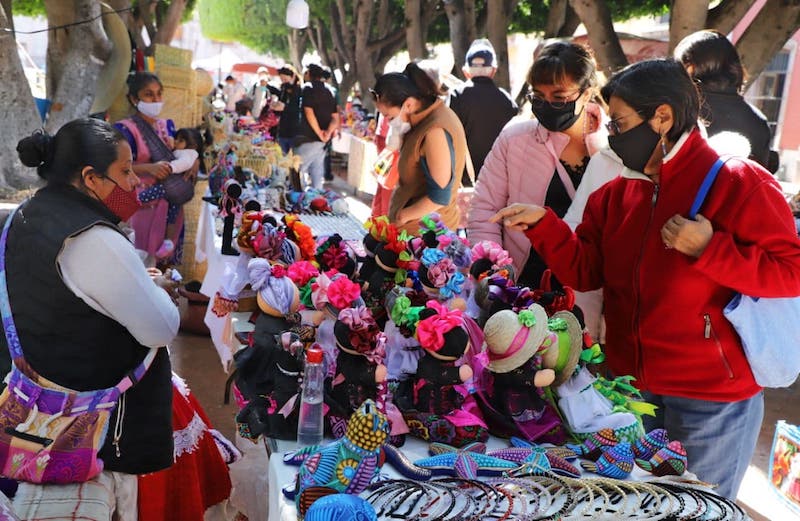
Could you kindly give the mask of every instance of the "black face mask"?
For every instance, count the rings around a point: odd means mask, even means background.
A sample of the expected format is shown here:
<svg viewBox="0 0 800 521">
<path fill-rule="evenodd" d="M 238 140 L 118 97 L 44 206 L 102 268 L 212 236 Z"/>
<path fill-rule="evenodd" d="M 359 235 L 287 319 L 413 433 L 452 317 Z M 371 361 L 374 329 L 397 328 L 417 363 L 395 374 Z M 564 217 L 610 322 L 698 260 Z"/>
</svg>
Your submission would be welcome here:
<svg viewBox="0 0 800 521">
<path fill-rule="evenodd" d="M 561 108 L 555 108 L 547 102 L 543 103 L 541 107 L 532 107 L 532 111 L 541 125 L 549 131 L 561 132 L 571 127 L 577 120 L 582 112 L 575 113 L 576 100 L 567 103 Z"/>
<path fill-rule="evenodd" d="M 622 160 L 623 164 L 628 168 L 637 172 L 643 173 L 645 167 L 662 137 L 652 129 L 646 120 L 641 123 L 634 127 L 623 133 L 616 135 L 609 135 L 608 140 L 609 146 Z"/>
</svg>

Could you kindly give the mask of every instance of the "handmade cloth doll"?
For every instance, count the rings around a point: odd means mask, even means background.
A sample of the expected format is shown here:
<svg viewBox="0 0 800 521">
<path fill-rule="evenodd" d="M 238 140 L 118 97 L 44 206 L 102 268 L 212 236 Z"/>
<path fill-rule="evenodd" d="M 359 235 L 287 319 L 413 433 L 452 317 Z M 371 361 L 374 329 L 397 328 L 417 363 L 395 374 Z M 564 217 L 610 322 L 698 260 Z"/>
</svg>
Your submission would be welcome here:
<svg viewBox="0 0 800 521">
<path fill-rule="evenodd" d="M 375 254 L 377 246 L 382 242 L 388 242 L 390 234 L 396 236 L 397 232 L 396 228 L 390 224 L 386 216 L 371 217 L 363 224 L 368 233 L 364 237 L 362 241 L 365 256 L 361 259 L 361 265 L 358 270 L 358 275 L 357 280 L 363 287 L 370 279 L 377 266 L 375 259 Z"/>
<path fill-rule="evenodd" d="M 329 406 L 327 417 L 332 435 L 337 438 L 345 434 L 347 419 L 367 398 L 381 404 L 385 393 L 386 367 L 383 363 L 385 355 L 385 336 L 380 330 L 366 307 L 359 306 L 341 310 L 334 325 L 334 333 L 337 350 L 335 367 L 328 371 L 329 377 L 325 381 L 326 402 Z"/>
<path fill-rule="evenodd" d="M 295 398 L 299 390 L 302 366 L 303 346 L 298 335 L 285 335 L 293 326 L 299 323 L 299 291 L 281 265 L 271 265 L 266 259 L 256 258 L 249 261 L 250 284 L 257 293 L 257 301 L 261 313 L 256 320 L 255 329 L 252 335 L 252 344 L 235 355 L 237 388 L 248 403 L 237 416 L 237 424 L 243 437 L 254 439 L 262 434 L 281 439 L 295 439 L 299 401 Z"/>
<path fill-rule="evenodd" d="M 232 244 L 234 227 L 237 216 L 241 215 L 242 209 L 241 201 L 239 199 L 242 193 L 242 186 L 234 179 L 228 179 L 223 186 L 223 193 L 219 203 L 219 214 L 223 219 L 223 227 L 221 255 L 239 255 L 238 251 L 234 249 Z"/>
<path fill-rule="evenodd" d="M 327 367 L 331 367 L 334 363 L 338 353 L 334 333 L 334 325 L 341 310 L 355 306 L 364 305 L 361 294 L 359 285 L 349 279 L 343 273 L 320 273 L 311 284 L 312 289 L 311 298 L 315 311 L 310 320 L 316 328 L 316 340 L 324 351 Z"/>
<path fill-rule="evenodd" d="M 317 241 L 316 254 L 316 260 L 320 267 L 320 270 L 326 272 L 331 270 L 335 270 L 346 275 L 352 279 L 356 274 L 356 270 L 357 266 L 354 254 L 351 249 L 338 233 L 330 236 L 321 238 Z"/>
<path fill-rule="evenodd" d="M 427 441 L 436 441 L 459 447 L 474 441 L 487 441 L 488 431 L 475 402 L 469 394 L 464 383 L 472 378 L 473 372 L 469 365 L 458 363 L 469 347 L 470 338 L 463 326 L 462 311 L 449 309 L 436 301 L 429 301 L 425 309 L 420 312 L 420 320 L 416 327 L 416 334 L 424 353 L 419 360 L 416 374 L 399 385 L 395 402 L 403 413 L 411 433 Z"/>
<path fill-rule="evenodd" d="M 384 303 L 387 295 L 396 284 L 396 276 L 399 269 L 398 264 L 402 255 L 408 255 L 406 248 L 406 242 L 403 238 L 390 235 L 388 241 L 378 244 L 375 249 L 374 261 L 376 265 L 371 275 L 364 285 L 363 294 L 368 307 L 380 326 L 384 327 L 388 318 Z"/>
<path fill-rule="evenodd" d="M 488 367 L 492 378 L 486 393 L 489 399 L 484 403 L 500 413 L 500 425 L 491 424 L 492 429 L 503 433 L 519 436 L 530 441 L 539 440 L 561 426 L 558 417 L 545 400 L 543 388 L 552 384 L 555 378 L 555 371 L 551 368 L 544 368 L 542 360 L 543 354 L 553 347 L 557 350 L 558 335 L 549 330 L 546 312 L 540 305 L 532 304 L 529 308 L 516 313 L 510 310 L 502 310 L 492 316 L 486 323 L 484 331 L 488 354 Z M 486 414 L 487 419 L 495 419 L 495 414 Z M 509 424 L 512 428 L 509 434 Z"/>
<path fill-rule="evenodd" d="M 298 259 L 300 255 L 299 251 L 294 243 L 287 239 L 286 234 L 281 230 L 269 222 L 262 222 L 258 230 L 252 237 L 250 241 L 254 256 L 266 259 L 275 264 L 277 263 L 287 267 L 293 263 Z"/>
</svg>

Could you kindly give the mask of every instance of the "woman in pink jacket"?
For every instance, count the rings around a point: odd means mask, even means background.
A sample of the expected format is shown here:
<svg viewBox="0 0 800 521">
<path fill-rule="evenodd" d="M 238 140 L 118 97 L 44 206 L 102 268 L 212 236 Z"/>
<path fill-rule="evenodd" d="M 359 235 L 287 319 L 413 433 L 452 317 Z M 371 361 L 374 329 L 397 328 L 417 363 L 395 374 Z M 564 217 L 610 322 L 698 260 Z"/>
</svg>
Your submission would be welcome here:
<svg viewBox="0 0 800 521">
<path fill-rule="evenodd" d="M 606 180 L 616 177 L 622 168 L 618 158 L 608 150 L 597 151 L 605 136 L 601 129 L 602 109 L 590 100 L 597 94 L 597 82 L 593 59 L 586 48 L 573 43 L 555 42 L 544 47 L 532 65 L 527 78 L 531 91 L 529 98 L 536 119 L 509 125 L 499 135 L 485 161 L 478 178 L 468 217 L 468 238 L 473 244 L 485 239 L 500 244 L 510 253 L 516 269 L 518 285 L 537 288 L 546 266 L 523 233 L 505 229 L 489 220 L 497 211 L 513 203 L 548 205 L 560 217 L 564 217 L 583 178 L 595 171 Z M 582 310 L 589 331 L 596 339 L 599 335 L 600 297 L 596 292 L 592 295 L 576 295 L 576 302 Z"/>
</svg>

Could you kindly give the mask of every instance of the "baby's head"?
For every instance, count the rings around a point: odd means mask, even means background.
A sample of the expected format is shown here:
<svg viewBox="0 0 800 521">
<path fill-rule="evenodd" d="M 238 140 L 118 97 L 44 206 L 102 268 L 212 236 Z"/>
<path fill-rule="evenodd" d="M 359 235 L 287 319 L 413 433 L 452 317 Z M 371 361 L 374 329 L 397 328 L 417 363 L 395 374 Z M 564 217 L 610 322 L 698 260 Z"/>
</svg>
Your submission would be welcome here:
<svg viewBox="0 0 800 521">
<path fill-rule="evenodd" d="M 196 128 L 180 128 L 175 135 L 175 150 L 190 149 L 195 150 L 202 156 L 203 152 L 204 142 L 201 133 Z"/>
</svg>

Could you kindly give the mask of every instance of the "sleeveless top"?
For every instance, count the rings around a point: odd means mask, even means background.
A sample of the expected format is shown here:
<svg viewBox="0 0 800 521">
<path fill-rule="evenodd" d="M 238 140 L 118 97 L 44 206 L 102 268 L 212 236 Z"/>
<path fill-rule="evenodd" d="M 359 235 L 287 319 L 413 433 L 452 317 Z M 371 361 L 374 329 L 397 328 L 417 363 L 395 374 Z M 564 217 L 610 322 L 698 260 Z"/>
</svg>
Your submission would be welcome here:
<svg viewBox="0 0 800 521">
<path fill-rule="evenodd" d="M 457 193 L 461 183 L 461 174 L 464 170 L 467 150 L 466 140 L 462 124 L 454 112 L 443 104 L 442 100 L 438 100 L 429 107 L 411 116 L 411 130 L 405 135 L 398 162 L 399 180 L 391 199 L 388 217 L 392 222 L 396 222 L 398 212 L 403 208 L 410 206 L 423 197 L 427 196 L 433 201 L 443 205 L 438 211 L 444 224 L 454 230 L 458 227 L 460 217 L 457 205 Z M 433 128 L 442 128 L 449 137 L 448 142 L 452 141 L 451 158 L 451 179 L 446 187 L 439 187 L 427 172 L 427 166 L 421 153 L 425 137 Z M 399 227 L 411 233 L 417 232 L 420 228 L 415 220 Z"/>
</svg>

